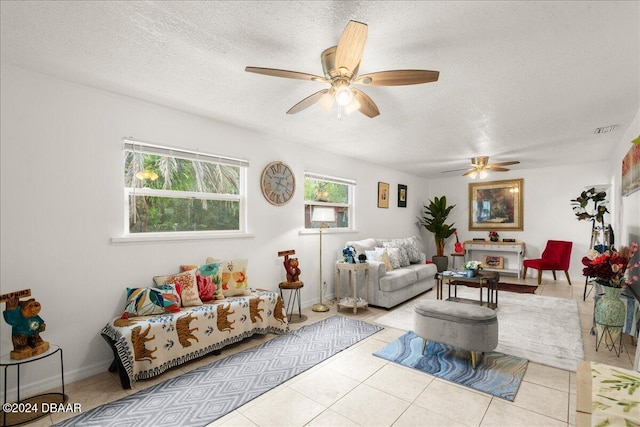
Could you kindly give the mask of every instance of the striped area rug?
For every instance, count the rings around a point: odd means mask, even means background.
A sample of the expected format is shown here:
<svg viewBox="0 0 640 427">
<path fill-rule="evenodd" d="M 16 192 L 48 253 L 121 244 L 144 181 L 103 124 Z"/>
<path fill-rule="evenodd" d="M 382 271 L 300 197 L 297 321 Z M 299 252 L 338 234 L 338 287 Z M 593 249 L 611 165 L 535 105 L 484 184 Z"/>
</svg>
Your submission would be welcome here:
<svg viewBox="0 0 640 427">
<path fill-rule="evenodd" d="M 227 357 L 174 378 L 170 379 L 122 399 L 109 403 L 57 424 L 57 426 L 145 427 L 178 426 L 205 426 L 273 388 L 382 329 L 375 325 L 337 315 L 274 338 L 259 346 Z"/>
<path fill-rule="evenodd" d="M 479 355 L 478 363 L 475 370 L 471 367 L 470 352 L 440 343 L 428 342 L 424 355 L 421 354 L 422 338 L 416 336 L 414 332 L 410 331 L 375 353 L 374 355 L 391 361 L 473 389 L 513 402 L 527 367 L 528 361 L 515 356 L 511 356 L 496 352 L 488 352 L 483 355 Z"/>
</svg>

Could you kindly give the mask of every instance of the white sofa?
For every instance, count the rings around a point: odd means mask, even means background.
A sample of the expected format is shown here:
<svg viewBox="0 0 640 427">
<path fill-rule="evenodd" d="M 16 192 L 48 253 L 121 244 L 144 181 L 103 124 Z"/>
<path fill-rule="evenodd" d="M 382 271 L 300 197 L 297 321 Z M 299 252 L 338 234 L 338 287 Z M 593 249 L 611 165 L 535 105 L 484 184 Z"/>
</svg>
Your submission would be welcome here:
<svg viewBox="0 0 640 427">
<path fill-rule="evenodd" d="M 369 266 L 368 301 L 370 305 L 387 308 L 393 307 L 435 287 L 435 275 L 437 271 L 435 264 L 426 264 L 426 255 L 420 251 L 417 237 L 403 239 L 380 239 L 368 238 L 363 240 L 346 242 L 345 246 L 352 246 L 356 251 L 357 255 L 372 251 L 377 247 L 398 247 L 403 246 L 410 251 L 413 251 L 412 262 L 408 265 L 388 271 L 385 263 L 380 261 L 368 260 Z M 343 277 L 340 282 L 345 283 L 347 279 Z M 342 253 L 339 258 L 342 262 Z"/>
</svg>

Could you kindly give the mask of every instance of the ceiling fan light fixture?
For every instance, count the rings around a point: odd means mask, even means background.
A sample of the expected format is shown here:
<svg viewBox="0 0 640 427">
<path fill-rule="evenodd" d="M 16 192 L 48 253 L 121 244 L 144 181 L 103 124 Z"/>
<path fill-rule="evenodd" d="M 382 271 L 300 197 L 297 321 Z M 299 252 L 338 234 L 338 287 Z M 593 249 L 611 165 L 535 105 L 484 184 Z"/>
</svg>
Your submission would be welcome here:
<svg viewBox="0 0 640 427">
<path fill-rule="evenodd" d="M 360 102 L 354 97 L 353 97 L 350 103 L 345 106 L 345 110 L 346 114 L 350 114 L 354 112 L 359 110 L 361 106 Z"/>
<path fill-rule="evenodd" d="M 351 102 L 353 98 L 353 92 L 346 82 L 339 85 L 336 90 L 335 97 L 337 103 L 343 106 L 347 106 Z"/>
<path fill-rule="evenodd" d="M 332 111 L 334 104 L 334 97 L 331 92 L 326 92 L 326 93 L 322 95 L 318 102 L 318 104 L 324 111 L 328 113 Z"/>
</svg>

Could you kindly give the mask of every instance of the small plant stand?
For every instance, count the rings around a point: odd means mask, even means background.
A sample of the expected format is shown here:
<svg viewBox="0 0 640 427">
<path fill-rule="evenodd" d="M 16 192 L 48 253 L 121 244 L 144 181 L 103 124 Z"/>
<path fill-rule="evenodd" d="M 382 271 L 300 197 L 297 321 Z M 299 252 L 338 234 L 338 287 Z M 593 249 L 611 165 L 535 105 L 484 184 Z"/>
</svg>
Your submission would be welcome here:
<svg viewBox="0 0 640 427">
<path fill-rule="evenodd" d="M 620 356 L 622 349 L 622 335 L 623 325 L 607 325 L 596 323 L 596 352 L 599 348 L 602 343 L 603 343 L 606 349 L 610 351 L 613 350 L 618 357 Z M 598 326 L 602 327 L 602 333 L 598 333 Z M 617 337 L 613 336 L 617 331 Z"/>
</svg>

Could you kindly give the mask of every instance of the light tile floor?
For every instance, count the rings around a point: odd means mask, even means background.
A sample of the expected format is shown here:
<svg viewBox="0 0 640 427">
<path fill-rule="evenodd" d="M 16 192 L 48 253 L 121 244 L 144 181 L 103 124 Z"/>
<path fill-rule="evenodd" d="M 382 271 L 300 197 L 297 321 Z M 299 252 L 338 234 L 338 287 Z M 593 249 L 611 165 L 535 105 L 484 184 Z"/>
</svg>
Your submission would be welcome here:
<svg viewBox="0 0 640 427">
<path fill-rule="evenodd" d="M 438 379 L 375 357 L 371 353 L 402 335 L 404 331 L 387 328 L 286 382 L 216 421 L 210 426 L 461 426 L 510 426 L 575 426 L 576 384 L 575 373 L 530 362 L 521 386 L 514 402 L 510 402 Z M 135 390 L 122 390 L 116 375 L 107 372 L 85 380 L 71 384 L 67 388 L 70 402 L 81 403 L 84 411 L 135 392 L 218 359 L 260 344 L 276 336 L 270 335 L 251 338 L 224 349 L 222 355 L 206 357 L 170 371 L 154 379 L 137 383 Z M 582 302 L 584 283 L 577 279 L 571 287 L 566 281 L 547 279 L 535 292 L 540 295 L 574 299 L 578 302 L 585 356 L 585 360 L 601 362 L 628 369 L 632 368 L 636 348 L 629 336 L 625 336 L 624 349 L 619 357 L 605 349 L 595 350 L 595 337 L 590 335 L 593 309 L 593 293 Z M 340 314 L 371 322 L 389 311 L 372 307 L 354 314 L 349 310 L 341 310 Z M 336 314 L 335 304 L 330 304 L 331 310 L 326 313 L 317 313 L 305 308 L 308 319 L 304 324 L 291 324 L 293 330 Z M 46 426 L 64 419 L 65 415 L 55 414 L 30 424 L 32 426 Z M 505 280 L 514 283 L 535 284 L 535 279 L 522 280 L 510 278 Z"/>
</svg>

